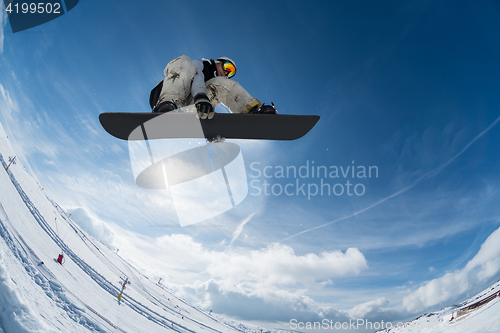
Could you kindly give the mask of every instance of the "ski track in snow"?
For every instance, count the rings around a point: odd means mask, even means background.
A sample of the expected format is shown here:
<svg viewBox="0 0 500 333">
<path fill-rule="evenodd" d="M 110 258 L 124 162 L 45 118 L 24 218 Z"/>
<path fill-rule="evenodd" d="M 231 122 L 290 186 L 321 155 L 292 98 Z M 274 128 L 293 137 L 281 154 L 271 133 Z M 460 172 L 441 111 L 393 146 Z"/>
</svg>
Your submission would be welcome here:
<svg viewBox="0 0 500 333">
<path fill-rule="evenodd" d="M 15 256 L 23 265 L 27 273 L 43 290 L 49 298 L 56 302 L 59 307 L 65 309 L 69 317 L 81 325 L 95 332 L 106 332 L 85 315 L 83 309 L 79 308 L 74 304 L 64 295 L 64 291 L 62 287 L 55 279 L 52 273 L 44 266 L 45 275 L 41 269 L 35 269 L 33 263 L 41 261 L 25 242 L 19 234 L 12 236 L 0 217 L 0 236 L 3 237 L 7 245 L 11 250 Z M 0 207 L 2 211 L 5 222 L 10 224 L 8 229 L 15 230 L 11 224 L 1 202 Z"/>
</svg>

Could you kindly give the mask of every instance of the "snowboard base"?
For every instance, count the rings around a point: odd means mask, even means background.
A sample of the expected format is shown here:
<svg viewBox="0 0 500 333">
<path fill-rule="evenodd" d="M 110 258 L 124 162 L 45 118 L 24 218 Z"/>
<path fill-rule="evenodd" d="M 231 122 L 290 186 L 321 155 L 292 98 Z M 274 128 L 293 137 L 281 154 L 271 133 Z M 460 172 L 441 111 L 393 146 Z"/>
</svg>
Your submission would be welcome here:
<svg viewBox="0 0 500 333">
<path fill-rule="evenodd" d="M 300 138 L 309 132 L 321 117 L 312 115 L 252 114 L 236 114 L 216 113 L 213 119 L 198 119 L 193 105 L 174 111 L 163 113 L 154 113 L 150 112 L 132 113 L 119 112 L 101 113 L 99 117 L 100 123 L 107 132 L 113 136 L 125 140 L 146 140 L 176 138 L 206 138 L 211 141 L 216 141 L 223 138 L 228 139 L 284 140 L 294 140 Z"/>
</svg>

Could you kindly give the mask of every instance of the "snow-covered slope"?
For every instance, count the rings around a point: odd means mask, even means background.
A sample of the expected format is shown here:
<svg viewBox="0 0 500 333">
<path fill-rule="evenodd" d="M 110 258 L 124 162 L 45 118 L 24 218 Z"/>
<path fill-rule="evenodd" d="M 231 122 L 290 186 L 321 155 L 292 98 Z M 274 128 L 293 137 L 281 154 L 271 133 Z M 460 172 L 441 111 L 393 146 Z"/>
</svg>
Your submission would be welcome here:
<svg viewBox="0 0 500 333">
<path fill-rule="evenodd" d="M 225 324 L 216 318 L 191 306 L 166 289 L 142 275 L 112 251 L 83 232 L 64 212 L 57 204 L 49 199 L 37 183 L 24 169 L 20 162 L 6 170 L 9 158 L 15 156 L 5 132 L 0 124 L 0 232 L 0 332 L 161 332 L 165 331 L 190 332 L 236 332 L 240 331 Z M 132 282 L 127 287 L 120 302 L 117 297 L 120 291 L 119 280 L 126 277 Z M 63 252 L 65 264 L 60 264 L 55 260 Z"/>
<path fill-rule="evenodd" d="M 448 307 L 436 312 L 425 314 L 412 321 L 387 330 L 379 331 L 381 333 L 391 333 L 428 332 L 437 333 L 444 332 L 448 333 L 457 332 L 500 332 L 500 280 L 497 283 L 475 296 L 459 304 Z"/>
</svg>

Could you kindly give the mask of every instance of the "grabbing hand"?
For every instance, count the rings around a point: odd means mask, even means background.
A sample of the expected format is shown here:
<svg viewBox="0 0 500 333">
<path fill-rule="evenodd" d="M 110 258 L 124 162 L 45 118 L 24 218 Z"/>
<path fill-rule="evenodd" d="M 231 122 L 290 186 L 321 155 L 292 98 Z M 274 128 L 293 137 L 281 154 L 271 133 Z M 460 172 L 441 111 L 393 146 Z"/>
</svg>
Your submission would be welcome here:
<svg viewBox="0 0 500 333">
<path fill-rule="evenodd" d="M 199 120 L 200 119 L 212 119 L 214 116 L 214 110 L 206 94 L 202 93 L 198 93 L 194 98 L 195 106 L 197 110 Z"/>
</svg>

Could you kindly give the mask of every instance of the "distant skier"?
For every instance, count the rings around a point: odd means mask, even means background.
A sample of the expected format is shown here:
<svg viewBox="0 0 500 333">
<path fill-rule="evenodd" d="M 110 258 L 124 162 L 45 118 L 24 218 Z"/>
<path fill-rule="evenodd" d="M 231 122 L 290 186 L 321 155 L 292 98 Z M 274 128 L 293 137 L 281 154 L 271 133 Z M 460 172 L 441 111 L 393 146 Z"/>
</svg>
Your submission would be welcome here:
<svg viewBox="0 0 500 333">
<path fill-rule="evenodd" d="M 184 106 L 194 104 L 197 110 L 200 119 L 212 119 L 214 115 L 214 107 L 221 103 L 225 105 L 232 113 L 246 113 L 277 114 L 275 106 L 265 105 L 253 97 L 236 81 L 230 80 L 236 73 L 236 67 L 234 61 L 226 57 L 222 57 L 215 60 L 192 60 L 184 55 L 169 62 L 164 70 L 165 77 L 151 92 L 149 101 L 153 112 L 168 112 Z"/>
</svg>

